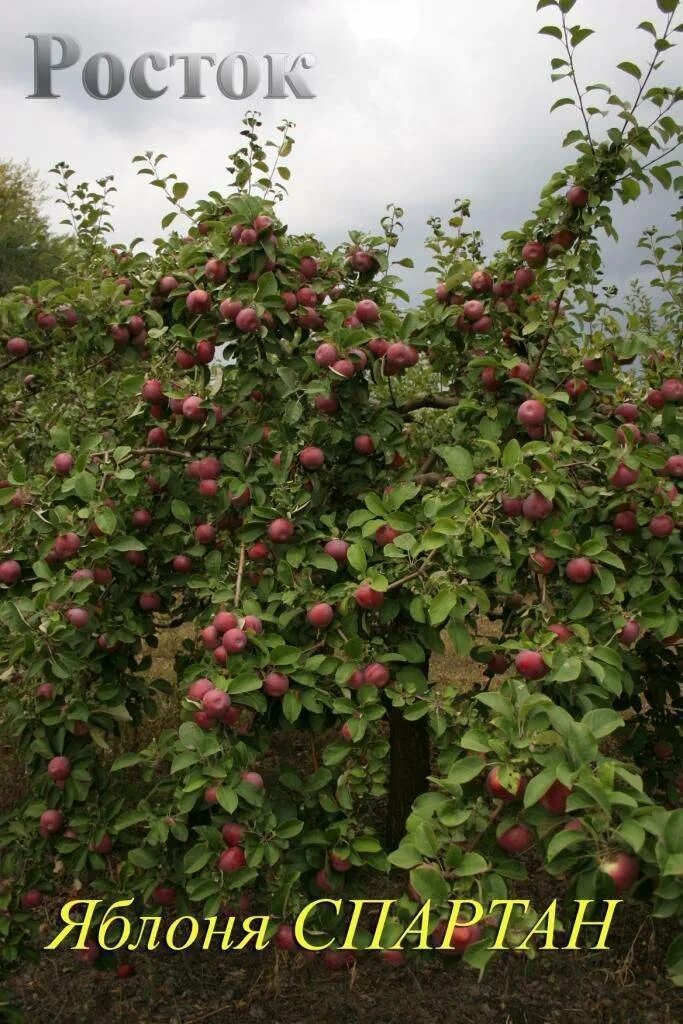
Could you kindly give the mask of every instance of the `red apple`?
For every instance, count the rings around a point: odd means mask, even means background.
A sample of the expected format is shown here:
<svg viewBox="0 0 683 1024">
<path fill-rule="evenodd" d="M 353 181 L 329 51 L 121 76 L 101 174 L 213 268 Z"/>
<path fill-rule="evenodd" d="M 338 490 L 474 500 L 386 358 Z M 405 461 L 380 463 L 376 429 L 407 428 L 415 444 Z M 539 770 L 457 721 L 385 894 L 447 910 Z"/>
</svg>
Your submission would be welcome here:
<svg viewBox="0 0 683 1024">
<path fill-rule="evenodd" d="M 204 272 L 208 280 L 217 285 L 221 285 L 227 281 L 229 274 L 228 266 L 221 260 L 213 258 L 207 261 L 205 265 Z"/>
<path fill-rule="evenodd" d="M 549 813 L 557 815 L 564 814 L 566 810 L 566 803 L 571 790 L 558 781 L 554 781 L 539 801 L 540 805 Z"/>
<path fill-rule="evenodd" d="M 379 320 L 380 314 L 379 308 L 373 300 L 365 299 L 356 304 L 355 315 L 362 324 L 370 324 L 375 323 Z"/>
<path fill-rule="evenodd" d="M 251 771 L 243 771 L 241 774 L 241 779 L 257 789 L 264 789 L 265 785 L 262 777 L 259 773 Z"/>
<path fill-rule="evenodd" d="M 517 412 L 517 418 L 520 423 L 525 426 L 537 426 L 543 423 L 546 418 L 546 409 L 543 403 L 534 399 L 529 399 L 520 405 Z"/>
<path fill-rule="evenodd" d="M 246 829 L 244 825 L 232 822 L 223 825 L 221 829 L 221 833 L 226 846 L 233 847 L 241 846 L 246 833 Z"/>
<path fill-rule="evenodd" d="M 341 539 L 337 538 L 333 538 L 324 545 L 324 553 L 331 557 L 340 564 L 347 562 L 347 555 L 350 545 Z"/>
<path fill-rule="evenodd" d="M 7 352 L 11 357 L 19 359 L 23 358 L 30 352 L 30 344 L 26 339 L 19 337 L 14 337 L 8 340 L 5 347 Z"/>
<path fill-rule="evenodd" d="M 240 869 L 246 866 L 246 857 L 243 849 L 238 846 L 232 846 L 220 854 L 217 864 L 218 870 L 224 873 L 229 873 Z"/>
<path fill-rule="evenodd" d="M 0 583 L 10 586 L 18 582 L 21 577 L 22 570 L 20 565 L 16 560 L 10 559 L 0 563 Z"/>
<path fill-rule="evenodd" d="M 69 452 L 60 452 L 54 457 L 53 464 L 54 471 L 59 475 L 64 476 L 71 474 L 74 464 L 74 458 Z"/>
<path fill-rule="evenodd" d="M 248 644 L 248 639 L 245 633 L 240 628 L 233 628 L 226 631 L 223 636 L 222 641 L 223 646 L 229 654 L 238 654 L 243 652 L 246 648 Z"/>
<path fill-rule="evenodd" d="M 522 502 L 522 513 L 524 517 L 532 521 L 540 521 L 549 517 L 552 513 L 554 509 L 553 502 L 547 498 L 538 491 L 532 491 L 530 495 Z"/>
<path fill-rule="evenodd" d="M 635 532 L 638 528 L 637 518 L 635 512 L 629 509 L 623 509 L 616 513 L 613 519 L 613 525 L 616 531 L 630 533 Z"/>
<path fill-rule="evenodd" d="M 49 809 L 43 812 L 40 817 L 39 824 L 40 834 L 45 837 L 56 834 L 61 831 L 64 826 L 64 817 L 61 811 Z"/>
<path fill-rule="evenodd" d="M 534 553 L 529 556 L 528 562 L 530 570 L 536 574 L 547 575 L 551 573 L 554 569 L 556 564 L 555 560 L 546 555 L 541 551 L 537 549 Z"/>
<path fill-rule="evenodd" d="M 362 434 L 355 437 L 353 444 L 356 451 L 361 455 L 368 456 L 374 452 L 375 448 L 373 440 L 371 436 L 367 434 Z"/>
<path fill-rule="evenodd" d="M 263 690 L 269 697 L 277 699 L 283 697 L 285 693 L 289 690 L 289 681 L 288 677 L 280 673 L 274 672 L 270 672 L 265 677 L 263 681 Z"/>
<path fill-rule="evenodd" d="M 547 257 L 546 247 L 543 243 L 536 241 L 529 241 L 522 247 L 522 259 L 531 267 L 536 268 L 541 267 L 546 263 Z"/>
<path fill-rule="evenodd" d="M 508 853 L 512 855 L 525 852 L 533 845 L 534 839 L 533 833 L 529 827 L 524 824 L 517 824 L 507 829 L 497 837 L 498 844 Z"/>
<path fill-rule="evenodd" d="M 630 620 L 623 626 L 618 635 L 621 643 L 628 646 L 636 642 L 639 637 L 641 632 L 639 624 L 636 620 Z"/>
<path fill-rule="evenodd" d="M 88 625 L 90 616 L 87 609 L 80 607 L 71 607 L 65 612 L 65 617 L 69 623 L 78 629 L 83 629 Z"/>
<path fill-rule="evenodd" d="M 640 863 L 637 857 L 628 854 L 623 851 L 619 851 L 599 863 L 599 869 L 613 880 L 617 893 L 630 889 L 639 875 Z"/>
<path fill-rule="evenodd" d="M 195 289 L 188 294 L 186 298 L 186 306 L 189 312 L 193 315 L 201 315 L 207 313 L 211 306 L 211 297 L 208 292 L 201 289 Z"/>
<path fill-rule="evenodd" d="M 530 680 L 536 680 L 542 678 L 548 672 L 548 667 L 539 652 L 532 650 L 522 650 L 516 655 L 515 662 L 516 668 L 523 677 Z"/>
<path fill-rule="evenodd" d="M 325 455 L 322 449 L 314 446 L 310 446 L 303 449 L 300 453 L 298 459 L 301 466 L 305 469 L 311 471 L 320 469 L 325 464 Z"/>
<path fill-rule="evenodd" d="M 566 194 L 566 199 L 569 205 L 575 208 L 583 208 L 588 204 L 589 198 L 589 194 L 587 190 L 581 186 L 577 185 L 573 185 Z"/>
<path fill-rule="evenodd" d="M 594 568 L 592 563 L 587 557 L 578 557 L 570 560 L 565 567 L 565 574 L 570 581 L 576 584 L 583 584 L 589 581 L 594 574 Z"/>
<path fill-rule="evenodd" d="M 368 584 L 363 584 L 354 592 L 354 597 L 356 602 L 359 607 L 367 610 L 378 609 L 384 602 L 385 597 L 384 593 L 375 590 Z"/>
<path fill-rule="evenodd" d="M 239 311 L 234 318 L 235 325 L 241 331 L 245 333 L 253 333 L 259 330 L 260 326 L 260 321 L 257 313 L 253 308 L 247 307 Z"/>
<path fill-rule="evenodd" d="M 572 638 L 574 635 L 570 629 L 564 625 L 559 623 L 548 625 L 548 630 L 554 633 L 561 642 L 565 642 Z"/>
<path fill-rule="evenodd" d="M 285 543 L 291 540 L 294 535 L 294 525 L 290 520 L 283 518 L 278 518 L 271 522 L 267 529 L 267 534 L 270 540 L 279 544 Z"/>
<path fill-rule="evenodd" d="M 159 885 L 155 887 L 152 893 L 152 898 L 153 902 L 160 906 L 167 906 L 173 904 L 177 895 L 176 889 L 169 886 Z"/>
<path fill-rule="evenodd" d="M 635 483 L 639 477 L 639 471 L 631 468 L 621 463 L 609 479 L 610 484 L 616 489 L 624 489 Z"/>
<path fill-rule="evenodd" d="M 512 792 L 505 788 L 500 781 L 499 770 L 497 766 L 493 766 L 486 779 L 486 788 L 491 796 L 506 803 L 522 796 L 526 788 L 526 779 L 522 776 L 520 776 L 517 784 L 516 791 Z"/>
<path fill-rule="evenodd" d="M 214 689 L 214 685 L 212 681 L 205 677 L 201 677 L 194 682 L 190 687 L 187 694 L 188 699 L 197 702 L 201 702 L 204 696 L 209 692 Z"/>
<path fill-rule="evenodd" d="M 229 695 L 223 691 L 218 689 L 213 688 L 206 691 L 201 699 L 202 709 L 209 715 L 214 718 L 218 718 L 227 711 L 231 703 Z"/>
<path fill-rule="evenodd" d="M 671 516 L 667 514 L 660 514 L 651 518 L 648 524 L 648 528 L 655 538 L 665 538 L 671 535 L 675 528 L 675 522 Z"/>
<path fill-rule="evenodd" d="M 47 768 L 47 773 L 50 779 L 55 782 L 64 782 L 71 774 L 71 763 L 68 757 L 62 756 L 55 756 L 49 762 Z"/>
<path fill-rule="evenodd" d="M 329 603 L 319 603 L 310 608 L 307 614 L 307 619 L 309 623 L 317 629 L 327 628 L 332 622 L 334 618 L 334 609 Z"/>
<path fill-rule="evenodd" d="M 363 671 L 363 684 L 370 685 L 379 688 L 386 686 L 390 678 L 390 672 L 387 666 L 383 664 L 375 662 L 368 665 Z"/>
</svg>

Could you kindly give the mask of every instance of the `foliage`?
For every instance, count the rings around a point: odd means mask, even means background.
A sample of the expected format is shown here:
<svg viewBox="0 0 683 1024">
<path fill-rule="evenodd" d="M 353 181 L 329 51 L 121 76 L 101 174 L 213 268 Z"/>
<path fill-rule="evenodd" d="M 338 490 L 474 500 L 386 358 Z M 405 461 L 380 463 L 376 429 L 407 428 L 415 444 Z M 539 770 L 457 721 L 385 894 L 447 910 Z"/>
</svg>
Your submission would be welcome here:
<svg viewBox="0 0 683 1024">
<path fill-rule="evenodd" d="M 44 201 L 44 194 L 36 174 L 25 164 L 19 164 L 11 160 L 0 162 L 0 296 L 14 288 L 51 275 L 67 256 L 70 248 L 68 240 L 54 236 L 41 209 Z"/>
<path fill-rule="evenodd" d="M 349 243 L 330 251 L 312 236 L 291 236 L 276 212 L 292 141 L 288 123 L 272 148 L 259 142 L 257 114 L 247 114 L 243 144 L 231 160 L 236 189 L 185 206 L 189 186 L 163 171 L 164 154 L 135 157 L 140 170 L 173 204 L 163 230 L 184 216 L 190 227 L 157 240 L 153 254 L 106 244 L 110 181 L 69 190 L 70 168 L 60 165 L 61 193 L 80 240 L 79 259 L 67 282 L 43 281 L 15 290 L 0 304 L 0 332 L 12 344 L 4 364 L 2 528 L 7 596 L 0 609 L 5 720 L 34 775 L 29 800 L 3 823 L 4 960 L 19 958 L 34 920 L 21 897 L 71 883 L 112 901 L 135 894 L 141 908 L 160 905 L 159 885 L 170 890 L 177 909 L 212 916 L 239 896 L 284 922 L 322 892 L 362 893 L 389 867 L 409 873 L 393 927 L 404 926 L 427 895 L 435 902 L 435 928 L 450 896 L 503 899 L 527 877 L 523 850 L 582 899 L 633 890 L 661 917 L 681 916 L 680 618 L 682 426 L 680 234 L 645 233 L 643 243 L 654 278 L 621 308 L 603 278 L 600 238 L 613 234 L 612 203 L 636 201 L 643 185 L 683 188 L 671 153 L 681 134 L 671 112 L 681 93 L 655 83 L 675 28 L 676 0 L 660 0 L 651 65 L 620 67 L 638 81 L 634 100 L 621 100 L 608 86 L 579 86 L 574 54 L 589 30 L 567 24 L 574 0 L 541 0 L 558 18 L 543 29 L 564 47 L 554 72 L 573 87 L 582 126 L 567 135 L 573 161 L 550 179 L 532 216 L 487 260 L 477 231 L 464 231 L 470 203 L 459 201 L 447 226 L 432 219 L 427 247 L 438 282 L 418 308 L 406 310 L 395 254 L 404 211 L 390 206 L 376 236 L 351 231 Z M 165 679 L 148 680 L 143 648 L 169 620 L 197 626 L 178 659 L 179 695 Z M 486 665 L 489 682 L 473 693 L 428 681 L 428 661 L 446 635 L 455 650 Z M 432 741 L 431 780 L 388 758 L 396 717 Z M 413 806 L 399 843 L 386 841 L 377 813 L 397 770 Z M 160 695 L 179 702 L 183 724 L 162 731 L 143 749 L 125 749 L 129 728 L 154 715 Z M 311 752 L 272 769 L 272 743 L 283 735 Z M 476 968 L 490 960 L 491 918 L 463 955 Z M 226 867 L 222 827 L 231 820 L 245 827 L 236 864 Z M 523 937 L 541 910 L 532 906 L 512 922 Z M 669 954 L 672 977 L 683 978 L 680 941 Z"/>
</svg>

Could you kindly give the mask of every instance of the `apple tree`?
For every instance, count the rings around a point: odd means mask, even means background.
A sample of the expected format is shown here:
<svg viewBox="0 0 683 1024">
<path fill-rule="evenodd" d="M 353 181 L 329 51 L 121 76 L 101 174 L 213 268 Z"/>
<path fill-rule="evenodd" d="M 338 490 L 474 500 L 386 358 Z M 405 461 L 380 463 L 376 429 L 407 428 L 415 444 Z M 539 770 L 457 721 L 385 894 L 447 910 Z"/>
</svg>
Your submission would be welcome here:
<svg viewBox="0 0 683 1024">
<path fill-rule="evenodd" d="M 660 83 L 664 55 L 675 39 L 677 0 L 656 0 L 650 66 L 619 65 L 636 86 L 626 100 L 604 85 L 581 86 L 574 54 L 591 30 L 569 22 L 575 0 L 540 0 L 555 19 L 541 30 L 562 47 L 552 69 L 573 92 L 554 105 L 576 107 L 579 125 L 564 140 L 572 159 L 547 182 L 533 214 L 487 258 L 462 199 L 446 225 L 433 218 L 426 246 L 437 281 L 415 309 L 401 288 L 397 252 L 404 211 L 391 205 L 376 234 L 354 231 L 337 249 L 289 231 L 281 216 L 292 127 L 284 121 L 276 142 L 261 143 L 259 115 L 249 112 L 232 166 L 233 189 L 188 204 L 188 189 L 153 152 L 135 158 L 139 170 L 172 204 L 152 252 L 107 241 L 112 182 L 73 186 L 71 168 L 59 165 L 59 191 L 79 243 L 62 275 L 13 290 L 1 303 L 3 423 L 0 667 L 5 724 L 28 767 L 26 799 L 3 819 L 0 933 L 8 966 L 25 954 L 41 904 L 53 893 L 131 904 L 130 915 L 270 913 L 278 946 L 294 949 L 290 923 L 303 906 L 324 894 L 364 895 L 392 868 L 397 901 L 384 944 L 395 942 L 425 898 L 432 900 L 432 939 L 480 968 L 494 955 L 495 913 L 445 932 L 449 899 L 514 899 L 531 868 L 559 877 L 578 899 L 634 892 L 661 917 L 680 916 L 683 827 L 680 725 L 683 414 L 680 233 L 645 232 L 642 243 L 653 280 L 621 298 L 605 281 L 602 248 L 616 202 L 635 204 L 643 187 L 683 188 L 673 153 L 682 132 L 672 113 L 682 91 Z M 447 646 L 481 665 L 481 683 L 472 689 L 430 678 L 430 659 Z M 525 941 L 544 909 L 522 900 L 508 926 L 508 942 L 533 957 L 541 935 Z M 149 674 L 160 634 L 186 626 L 173 680 Z M 344 925 L 323 905 L 309 925 L 334 943 Z M 669 952 L 673 978 L 683 977 L 681 940 Z M 328 948 L 326 966 L 343 967 L 355 954 Z M 102 951 L 92 942 L 82 956 L 97 961 Z M 544 924 L 560 945 L 560 923 Z"/>
</svg>

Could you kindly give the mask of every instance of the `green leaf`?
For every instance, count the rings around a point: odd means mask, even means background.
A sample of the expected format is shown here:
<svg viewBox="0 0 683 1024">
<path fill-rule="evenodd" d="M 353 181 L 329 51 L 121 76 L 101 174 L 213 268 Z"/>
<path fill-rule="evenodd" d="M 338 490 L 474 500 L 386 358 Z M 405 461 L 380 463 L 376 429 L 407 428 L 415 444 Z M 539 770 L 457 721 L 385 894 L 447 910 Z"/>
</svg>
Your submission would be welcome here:
<svg viewBox="0 0 683 1024">
<path fill-rule="evenodd" d="M 467 756 L 453 763 L 448 772 L 448 780 L 450 783 L 465 784 L 478 776 L 484 768 L 484 763 L 481 757 L 475 756 Z"/>
<path fill-rule="evenodd" d="M 620 826 L 616 833 L 628 846 L 630 846 L 634 853 L 638 853 L 644 844 L 646 837 L 646 833 L 642 826 L 631 820 L 625 820 Z"/>
<path fill-rule="evenodd" d="M 110 535 L 115 532 L 117 523 L 116 517 L 113 511 L 108 508 L 103 508 L 96 512 L 95 517 L 96 526 L 106 535 Z"/>
<path fill-rule="evenodd" d="M 552 784 L 556 779 L 556 773 L 554 769 L 546 768 L 530 780 L 524 793 L 524 807 L 530 807 L 537 803 L 540 798 L 544 795 Z"/>
<path fill-rule="evenodd" d="M 347 551 L 347 560 L 350 566 L 360 575 L 365 575 L 367 567 L 367 560 L 364 548 L 359 544 L 352 544 Z"/>
<path fill-rule="evenodd" d="M 569 618 L 573 620 L 578 620 L 587 618 L 592 614 L 594 606 L 593 600 L 590 594 L 586 593 L 581 596 L 569 613 Z"/>
<path fill-rule="evenodd" d="M 189 187 L 187 183 L 183 182 L 175 182 L 173 186 L 173 195 L 174 199 L 179 200 L 183 199 L 187 194 Z"/>
<path fill-rule="evenodd" d="M 664 841 L 668 850 L 673 853 L 683 852 L 683 809 L 671 811 L 664 829 Z"/>
<path fill-rule="evenodd" d="M 464 448 L 459 446 L 437 448 L 437 454 L 445 461 L 450 473 L 458 480 L 467 480 L 471 478 L 474 472 L 473 460 L 469 452 Z"/>
<path fill-rule="evenodd" d="M 547 860 L 551 861 L 560 854 L 570 847 L 586 841 L 586 835 L 580 831 L 563 829 L 554 835 L 549 844 L 547 850 Z"/>
<path fill-rule="evenodd" d="M 548 25 L 543 27 L 539 30 L 539 34 L 547 35 L 562 41 L 562 33 L 559 27 Z"/>
<path fill-rule="evenodd" d="M 400 847 L 388 855 L 388 859 L 394 866 L 405 870 L 409 870 L 421 862 L 422 858 L 418 851 L 410 843 L 401 843 Z"/>
<path fill-rule="evenodd" d="M 124 537 L 111 543 L 112 550 L 125 553 L 131 551 L 146 551 L 146 545 L 136 537 Z"/>
<path fill-rule="evenodd" d="M 567 682 L 576 680 L 580 677 L 582 669 L 582 664 L 579 658 L 575 656 L 569 656 L 553 673 L 553 678 L 558 682 Z"/>
<path fill-rule="evenodd" d="M 423 867 L 418 867 L 410 872 L 410 884 L 425 903 L 427 899 L 435 900 L 446 900 L 449 895 L 449 888 L 439 869 L 435 868 Z"/>
<path fill-rule="evenodd" d="M 139 753 L 124 753 L 115 759 L 111 766 L 110 771 L 115 772 L 141 763 L 143 759 Z"/>
<path fill-rule="evenodd" d="M 671 188 L 672 182 L 672 175 L 664 166 L 656 166 L 651 168 L 650 167 L 650 172 L 661 185 L 666 189 Z"/>
<path fill-rule="evenodd" d="M 236 809 L 238 805 L 238 797 L 234 790 L 227 786 L 223 785 L 218 787 L 216 793 L 218 802 L 220 805 L 227 813 L 232 814 Z"/>
<path fill-rule="evenodd" d="M 573 98 L 569 97 L 563 97 L 554 102 L 550 108 L 550 113 L 562 106 L 570 105 L 574 106 L 575 102 Z"/>
<path fill-rule="evenodd" d="M 133 810 L 122 813 L 116 820 L 114 824 L 114 828 L 118 833 L 140 823 L 149 821 L 149 811 L 142 811 Z"/>
<path fill-rule="evenodd" d="M 386 507 L 378 496 L 374 493 L 370 493 L 365 496 L 364 500 L 367 508 L 377 517 L 382 518 L 386 517 L 388 513 Z"/>
<path fill-rule="evenodd" d="M 445 621 L 452 610 L 458 602 L 458 594 L 454 589 L 449 587 L 442 590 L 429 602 L 429 614 L 431 625 L 439 625 Z"/>
<path fill-rule="evenodd" d="M 202 870 L 214 856 L 214 852 L 203 845 L 197 845 L 188 850 L 183 859 L 183 869 L 186 874 L 192 874 Z"/>
<path fill-rule="evenodd" d="M 146 870 L 157 867 L 157 859 L 149 850 L 142 848 L 131 849 L 128 855 L 128 860 L 135 866 Z"/>
<path fill-rule="evenodd" d="M 288 722 L 293 723 L 299 718 L 302 708 L 300 701 L 297 696 L 296 691 L 288 690 L 285 694 L 282 701 L 282 707 L 284 716 Z"/>
<path fill-rule="evenodd" d="M 506 445 L 502 453 L 501 462 L 502 466 L 507 469 L 514 468 L 522 460 L 521 447 L 517 440 L 513 437 Z"/>
<path fill-rule="evenodd" d="M 84 502 L 89 502 L 93 500 L 96 492 L 96 479 L 92 474 L 86 471 L 82 471 L 71 478 L 73 489 L 77 496 Z"/>
<path fill-rule="evenodd" d="M 620 192 L 625 203 L 629 203 L 629 200 L 636 199 L 640 196 L 640 186 L 635 178 L 624 178 L 621 185 Z"/>
<path fill-rule="evenodd" d="M 586 726 L 596 738 L 600 739 L 610 734 L 617 729 L 625 725 L 625 723 L 620 714 L 608 708 L 598 708 L 590 711 L 583 717 L 582 724 Z"/>
<path fill-rule="evenodd" d="M 184 502 L 178 499 L 173 499 L 171 503 L 171 512 L 174 518 L 181 522 L 188 524 L 192 521 L 192 514 L 188 505 Z"/>
<path fill-rule="evenodd" d="M 454 870 L 456 875 L 461 877 L 474 875 L 483 873 L 489 870 L 489 865 L 487 861 L 481 854 L 474 852 L 468 852 L 463 856 L 461 861 L 456 866 Z"/>
<path fill-rule="evenodd" d="M 642 73 L 639 67 L 635 64 L 629 61 L 625 61 L 617 65 L 618 69 L 619 69 L 639 80 L 642 77 Z"/>
</svg>

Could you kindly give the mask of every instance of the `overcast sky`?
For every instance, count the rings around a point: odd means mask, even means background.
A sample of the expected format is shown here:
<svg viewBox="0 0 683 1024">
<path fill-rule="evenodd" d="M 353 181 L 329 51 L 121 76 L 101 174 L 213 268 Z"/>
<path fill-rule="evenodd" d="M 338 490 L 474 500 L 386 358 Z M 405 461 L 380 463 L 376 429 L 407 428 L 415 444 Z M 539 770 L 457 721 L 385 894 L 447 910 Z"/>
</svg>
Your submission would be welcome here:
<svg viewBox="0 0 683 1024">
<path fill-rule="evenodd" d="M 568 161 L 560 142 L 577 115 L 568 107 L 549 115 L 550 104 L 565 92 L 550 83 L 550 58 L 558 54 L 559 42 L 536 33 L 553 12 L 535 12 L 535 0 L 253 0 L 122 0 L 84 4 L 82 0 L 25 0 L 3 5 L 0 72 L 0 104 L 3 144 L 0 157 L 27 158 L 45 177 L 51 165 L 64 158 L 75 167 L 79 180 L 114 173 L 118 190 L 114 220 L 117 239 L 154 238 L 167 207 L 161 194 L 135 175 L 130 158 L 141 150 L 162 150 L 170 156 L 169 167 L 191 183 L 190 198 L 226 187 L 225 158 L 235 147 L 241 117 L 248 106 L 261 108 L 267 128 L 285 116 L 296 122 L 296 145 L 289 161 L 293 176 L 283 215 L 294 231 L 312 230 L 330 245 L 342 241 L 348 228 L 374 229 L 390 200 L 404 206 L 406 230 L 400 252 L 425 267 L 421 245 L 429 214 L 447 216 L 455 195 L 473 199 L 473 223 L 482 229 L 488 249 L 494 250 L 501 232 L 523 222 L 550 173 Z M 79 76 L 83 60 L 99 50 L 117 54 L 128 68 L 138 53 L 213 52 L 220 58 L 231 52 L 314 54 L 318 65 L 306 75 L 317 95 L 312 100 L 263 100 L 263 87 L 247 103 L 225 99 L 216 88 L 215 75 L 205 71 L 205 100 L 182 100 L 182 66 L 151 77 L 170 86 L 165 97 L 149 102 L 134 97 L 128 85 L 118 98 L 99 102 L 86 95 Z M 579 0 L 569 19 L 598 31 L 578 49 L 579 71 L 585 81 L 609 81 L 629 96 L 636 82 L 614 67 L 622 59 L 645 60 L 651 38 L 634 27 L 643 19 L 661 20 L 654 0 Z M 641 228 L 656 222 L 667 228 L 677 197 L 660 191 L 616 216 L 623 242 L 609 251 L 611 276 L 624 283 L 639 270 L 635 243 Z M 67 32 L 82 44 L 81 65 L 53 76 L 59 100 L 27 100 L 33 89 L 33 45 L 26 34 Z M 681 47 L 667 54 L 669 85 L 683 80 Z M 418 271 L 406 280 L 413 294 L 427 283 Z"/>
</svg>

